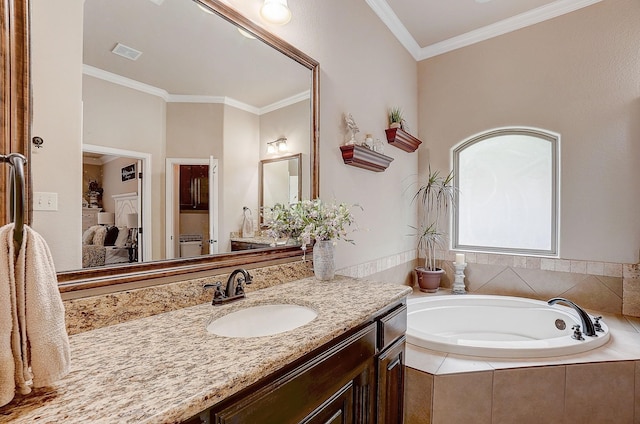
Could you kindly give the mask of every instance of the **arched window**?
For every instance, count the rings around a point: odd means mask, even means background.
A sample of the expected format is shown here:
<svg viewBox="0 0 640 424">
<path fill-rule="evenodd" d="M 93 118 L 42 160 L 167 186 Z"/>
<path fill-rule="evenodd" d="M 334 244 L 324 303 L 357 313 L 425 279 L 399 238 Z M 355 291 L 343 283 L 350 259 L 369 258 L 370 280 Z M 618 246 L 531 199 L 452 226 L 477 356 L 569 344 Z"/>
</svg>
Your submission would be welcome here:
<svg viewBox="0 0 640 424">
<path fill-rule="evenodd" d="M 453 148 L 453 163 L 457 197 L 452 226 L 452 248 L 463 250 L 547 256 L 558 256 L 559 175 L 560 138 L 558 134 L 536 129 L 522 128 L 504 128 L 489 131 L 466 140 Z"/>
</svg>

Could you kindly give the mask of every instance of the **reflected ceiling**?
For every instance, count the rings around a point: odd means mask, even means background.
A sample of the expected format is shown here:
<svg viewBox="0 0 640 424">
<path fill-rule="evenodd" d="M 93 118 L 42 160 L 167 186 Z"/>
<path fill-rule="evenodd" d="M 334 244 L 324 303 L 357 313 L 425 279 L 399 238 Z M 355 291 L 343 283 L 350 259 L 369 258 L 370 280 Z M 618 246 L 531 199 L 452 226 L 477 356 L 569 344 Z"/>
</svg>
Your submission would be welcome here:
<svg viewBox="0 0 640 424">
<path fill-rule="evenodd" d="M 301 66 L 291 66 L 291 59 L 275 51 L 260 41 L 243 36 L 235 27 L 226 23 L 222 25 L 212 24 L 223 21 L 220 17 L 207 13 L 191 0 L 165 0 L 160 4 L 147 0 L 85 0 L 84 44 L 83 60 L 86 65 L 113 73 L 166 91 L 171 95 L 226 97 L 256 108 L 261 108 L 308 91 L 310 82 L 308 69 Z M 111 52 L 118 42 L 143 53 L 135 62 Z M 201 45 L 206 41 L 209 54 L 202 55 Z M 142 22 L 140 16 L 146 17 Z"/>
</svg>

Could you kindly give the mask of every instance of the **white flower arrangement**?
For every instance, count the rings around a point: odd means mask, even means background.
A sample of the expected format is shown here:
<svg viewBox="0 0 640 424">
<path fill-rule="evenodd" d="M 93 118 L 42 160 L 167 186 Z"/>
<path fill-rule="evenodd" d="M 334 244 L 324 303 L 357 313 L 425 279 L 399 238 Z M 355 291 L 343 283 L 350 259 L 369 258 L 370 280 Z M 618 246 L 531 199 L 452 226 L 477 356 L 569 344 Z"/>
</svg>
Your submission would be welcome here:
<svg viewBox="0 0 640 424">
<path fill-rule="evenodd" d="M 313 241 L 332 241 L 343 240 L 353 244 L 353 240 L 346 238 L 351 231 L 348 227 L 356 225 L 355 220 L 350 210 L 350 206 L 343 203 L 337 204 L 327 204 L 318 199 L 300 201 L 286 206 L 279 203 L 265 212 L 265 222 L 269 228 L 268 235 L 275 238 L 292 238 L 302 242 L 302 250 Z"/>
</svg>

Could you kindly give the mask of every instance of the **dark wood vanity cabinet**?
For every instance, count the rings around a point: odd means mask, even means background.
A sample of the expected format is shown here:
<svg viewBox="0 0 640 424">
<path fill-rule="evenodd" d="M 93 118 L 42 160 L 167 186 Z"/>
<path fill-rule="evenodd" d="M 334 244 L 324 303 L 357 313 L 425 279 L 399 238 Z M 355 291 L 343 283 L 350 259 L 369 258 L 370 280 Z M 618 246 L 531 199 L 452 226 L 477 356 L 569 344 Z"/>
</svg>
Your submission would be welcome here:
<svg viewBox="0 0 640 424">
<path fill-rule="evenodd" d="M 404 379 L 404 333 L 406 329 L 406 305 L 396 304 L 369 322 L 293 363 L 268 378 L 249 387 L 211 408 L 208 415 L 210 423 L 221 424 L 282 424 L 293 423 L 316 424 L 347 424 L 402 423 Z"/>
</svg>

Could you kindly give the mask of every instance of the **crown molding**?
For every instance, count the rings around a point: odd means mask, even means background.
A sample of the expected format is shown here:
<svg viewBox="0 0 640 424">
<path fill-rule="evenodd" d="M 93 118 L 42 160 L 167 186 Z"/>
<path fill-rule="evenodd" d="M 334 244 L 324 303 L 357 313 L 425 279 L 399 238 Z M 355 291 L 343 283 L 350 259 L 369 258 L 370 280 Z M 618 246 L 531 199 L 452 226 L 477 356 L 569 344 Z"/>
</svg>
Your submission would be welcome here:
<svg viewBox="0 0 640 424">
<path fill-rule="evenodd" d="M 600 2 L 601 0 L 561 0 L 536 8 L 532 10 L 461 35 L 420 49 L 418 60 L 422 60 L 460 48 L 467 46 L 520 29 L 537 24 L 591 5 Z"/>
<path fill-rule="evenodd" d="M 107 81 L 116 84 L 142 92 L 163 98 L 167 102 L 170 96 L 166 90 L 153 86 L 113 73 L 89 65 L 83 64 L 83 74 Z"/>
<path fill-rule="evenodd" d="M 387 27 L 388 27 L 398 40 L 413 57 L 417 61 L 420 54 L 421 48 L 385 0 L 366 0 L 366 2 Z"/>
<path fill-rule="evenodd" d="M 418 61 L 432 57 L 520 29 L 563 15 L 597 3 L 603 0 L 559 0 L 512 17 L 458 36 L 421 48 L 407 30 L 385 0 L 366 0 L 366 2 L 391 31 L 410 54 Z"/>
<path fill-rule="evenodd" d="M 166 90 L 115 74 L 89 65 L 83 64 L 83 74 L 107 81 L 122 86 L 136 90 L 141 92 L 159 97 L 169 103 L 199 103 L 222 104 L 236 108 L 257 115 L 261 115 L 290 105 L 310 98 L 310 92 L 309 90 L 260 108 L 239 101 L 230 97 L 220 96 L 192 95 L 184 95 L 170 94 Z"/>
<path fill-rule="evenodd" d="M 310 90 L 305 91 L 271 104 L 263 107 L 259 109 L 259 115 L 265 114 L 274 111 L 291 105 L 302 101 L 310 99 Z"/>
</svg>

